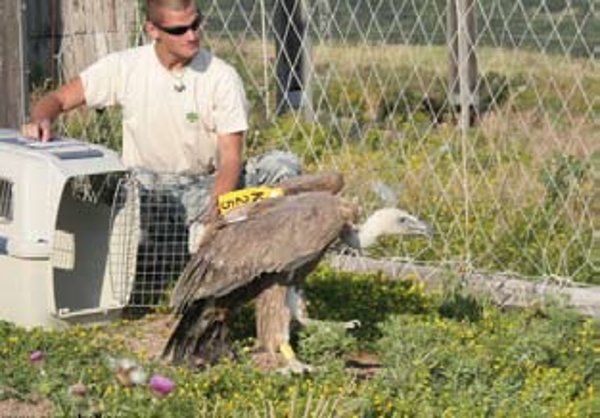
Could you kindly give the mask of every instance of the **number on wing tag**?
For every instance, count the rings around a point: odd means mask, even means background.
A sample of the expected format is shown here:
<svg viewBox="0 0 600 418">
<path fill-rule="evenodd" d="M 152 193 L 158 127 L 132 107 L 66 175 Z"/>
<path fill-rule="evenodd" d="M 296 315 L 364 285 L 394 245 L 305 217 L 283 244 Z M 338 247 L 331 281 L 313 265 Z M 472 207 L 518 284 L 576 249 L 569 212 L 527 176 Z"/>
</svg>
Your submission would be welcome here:
<svg viewBox="0 0 600 418">
<path fill-rule="evenodd" d="M 278 188 L 263 186 L 255 187 L 238 190 L 226 193 L 218 197 L 218 205 L 220 214 L 225 214 L 236 208 L 243 206 L 247 204 L 274 197 L 282 196 L 284 192 L 282 188 Z"/>
</svg>

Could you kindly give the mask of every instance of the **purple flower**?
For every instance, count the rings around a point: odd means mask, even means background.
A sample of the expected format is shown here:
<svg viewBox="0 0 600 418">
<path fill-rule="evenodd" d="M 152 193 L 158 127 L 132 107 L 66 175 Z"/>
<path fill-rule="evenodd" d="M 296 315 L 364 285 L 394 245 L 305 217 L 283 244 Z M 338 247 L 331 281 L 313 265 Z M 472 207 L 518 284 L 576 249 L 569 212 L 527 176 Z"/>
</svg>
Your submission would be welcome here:
<svg viewBox="0 0 600 418">
<path fill-rule="evenodd" d="M 45 353 L 42 351 L 38 350 L 31 353 L 30 354 L 29 359 L 31 363 L 36 364 L 42 362 L 45 358 Z"/>
<path fill-rule="evenodd" d="M 175 383 L 167 377 L 160 375 L 154 375 L 150 380 L 149 385 L 152 390 L 156 393 L 161 396 L 165 396 L 172 392 L 175 387 Z"/>
</svg>

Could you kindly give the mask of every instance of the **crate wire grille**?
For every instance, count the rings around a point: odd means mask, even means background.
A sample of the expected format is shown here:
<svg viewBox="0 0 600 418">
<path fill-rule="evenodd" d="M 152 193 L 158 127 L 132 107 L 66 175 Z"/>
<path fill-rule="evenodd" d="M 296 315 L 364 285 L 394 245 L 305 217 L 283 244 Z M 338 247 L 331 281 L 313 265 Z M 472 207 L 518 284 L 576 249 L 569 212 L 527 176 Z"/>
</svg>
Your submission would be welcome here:
<svg viewBox="0 0 600 418">
<path fill-rule="evenodd" d="M 4 179 L 0 179 L 0 221 L 12 221 L 13 199 L 13 183 L 9 181 Z"/>
<path fill-rule="evenodd" d="M 163 179 L 159 182 L 150 184 L 141 182 L 134 176 L 129 176 L 122 179 L 118 184 L 113 205 L 109 265 L 113 289 L 117 292 L 116 296 L 120 301 L 134 307 L 148 307 L 163 303 L 167 291 L 175 282 L 189 258 L 188 249 L 188 231 L 185 220 L 185 211 L 180 202 L 184 189 L 173 177 L 173 181 Z"/>
</svg>

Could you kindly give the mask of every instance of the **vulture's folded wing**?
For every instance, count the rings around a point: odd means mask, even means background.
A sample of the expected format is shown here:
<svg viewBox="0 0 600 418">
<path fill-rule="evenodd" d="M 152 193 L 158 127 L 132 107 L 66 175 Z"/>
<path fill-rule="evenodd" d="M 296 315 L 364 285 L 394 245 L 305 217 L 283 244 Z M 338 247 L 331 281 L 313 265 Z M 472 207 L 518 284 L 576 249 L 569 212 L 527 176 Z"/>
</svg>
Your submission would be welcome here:
<svg viewBox="0 0 600 418">
<path fill-rule="evenodd" d="M 322 255 L 323 251 L 338 237 L 347 220 L 342 201 L 338 197 L 326 192 L 310 192 L 289 196 L 285 196 L 258 202 L 245 220 L 224 225 L 213 234 L 211 239 L 203 242 L 186 267 L 178 281 L 172 294 L 171 305 L 179 310 L 184 308 L 193 300 L 211 297 L 221 297 L 255 280 L 260 280 L 260 275 L 290 271 Z"/>
</svg>

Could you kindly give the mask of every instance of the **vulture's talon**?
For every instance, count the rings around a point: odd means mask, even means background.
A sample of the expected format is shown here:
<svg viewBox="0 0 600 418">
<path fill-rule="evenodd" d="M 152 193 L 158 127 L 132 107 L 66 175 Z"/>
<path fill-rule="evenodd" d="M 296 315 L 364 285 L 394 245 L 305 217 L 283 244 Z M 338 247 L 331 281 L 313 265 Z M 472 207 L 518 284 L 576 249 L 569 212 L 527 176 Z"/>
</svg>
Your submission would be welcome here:
<svg viewBox="0 0 600 418">
<path fill-rule="evenodd" d="M 294 359 L 288 361 L 287 365 L 277 370 L 277 372 L 286 375 L 295 375 L 312 373 L 314 370 L 313 366 L 302 362 L 294 358 Z"/>
</svg>

